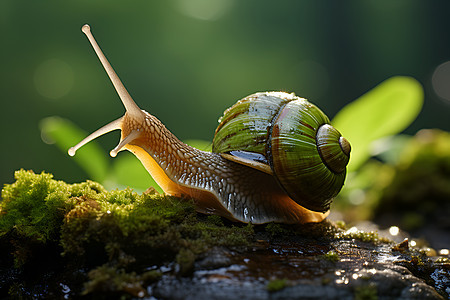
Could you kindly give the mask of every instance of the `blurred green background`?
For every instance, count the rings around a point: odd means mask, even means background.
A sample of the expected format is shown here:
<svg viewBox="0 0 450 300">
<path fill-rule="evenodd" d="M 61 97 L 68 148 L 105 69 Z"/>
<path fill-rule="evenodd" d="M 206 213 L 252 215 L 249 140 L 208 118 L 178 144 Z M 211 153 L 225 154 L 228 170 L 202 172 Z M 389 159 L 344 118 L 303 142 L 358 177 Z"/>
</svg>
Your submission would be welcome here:
<svg viewBox="0 0 450 300">
<path fill-rule="evenodd" d="M 0 80 L 1 92 L 0 122 L 3 134 L 0 151 L 0 184 L 13 182 L 13 171 L 20 168 L 51 172 L 58 179 L 74 182 L 86 180 L 87 176 L 72 159 L 40 134 L 39 123 L 43 118 L 56 115 L 69 119 L 89 133 L 122 115 L 124 110 L 113 88 L 86 38 L 80 31 L 81 25 L 88 23 L 104 52 L 138 105 L 158 117 L 180 139 L 201 139 L 211 141 L 217 120 L 225 109 L 239 99 L 257 91 L 277 90 L 292 91 L 316 104 L 331 118 L 345 105 L 393 75 L 409 75 L 420 81 L 426 91 L 423 111 L 405 133 L 413 134 L 422 128 L 439 128 L 450 131 L 450 62 L 450 33 L 450 1 L 387 0 L 353 1 L 173 0 L 167 1 L 33 1 L 1 0 L 0 4 L 1 58 Z M 119 131 L 98 139 L 106 154 L 119 142 Z"/>
</svg>

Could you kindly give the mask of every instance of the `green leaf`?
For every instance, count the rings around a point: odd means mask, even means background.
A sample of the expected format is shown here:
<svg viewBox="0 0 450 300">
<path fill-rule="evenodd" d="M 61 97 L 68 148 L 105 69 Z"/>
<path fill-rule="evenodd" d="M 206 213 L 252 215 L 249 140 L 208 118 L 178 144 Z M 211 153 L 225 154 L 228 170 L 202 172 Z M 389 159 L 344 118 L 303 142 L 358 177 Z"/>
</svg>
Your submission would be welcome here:
<svg viewBox="0 0 450 300">
<path fill-rule="evenodd" d="M 386 80 L 353 102 L 344 107 L 335 117 L 331 122 L 349 141 L 352 147 L 350 162 L 348 168 L 349 171 L 354 171 L 370 157 L 370 147 L 372 142 L 383 137 L 399 133 L 409 126 L 415 119 L 418 115 L 423 105 L 423 90 L 421 84 L 411 77 L 396 76 Z"/>
<path fill-rule="evenodd" d="M 203 140 L 195 139 L 187 139 L 189 140 L 184 140 L 183 142 L 197 149 L 210 152 L 212 147 L 212 142 L 207 141 Z"/>
<path fill-rule="evenodd" d="M 65 154 L 69 148 L 75 145 L 88 135 L 71 122 L 69 120 L 54 116 L 41 120 L 40 124 L 41 134 L 44 140 L 50 143 L 55 143 Z M 91 142 L 82 147 L 73 158 L 77 163 L 88 175 L 91 179 L 100 182 L 104 180 L 107 174 L 108 168 L 108 161 L 104 151 L 96 142 L 92 141 Z"/>
</svg>

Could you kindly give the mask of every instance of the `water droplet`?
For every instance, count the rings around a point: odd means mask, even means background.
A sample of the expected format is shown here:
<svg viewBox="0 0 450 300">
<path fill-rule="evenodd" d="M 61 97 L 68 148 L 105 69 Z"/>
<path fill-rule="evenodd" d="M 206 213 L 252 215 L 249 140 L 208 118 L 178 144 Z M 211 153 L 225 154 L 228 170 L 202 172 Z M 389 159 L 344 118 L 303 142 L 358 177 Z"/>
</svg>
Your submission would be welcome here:
<svg viewBox="0 0 450 300">
<path fill-rule="evenodd" d="M 397 236 L 398 235 L 400 231 L 399 227 L 395 226 L 391 226 L 389 229 L 389 233 L 393 236 Z"/>
</svg>

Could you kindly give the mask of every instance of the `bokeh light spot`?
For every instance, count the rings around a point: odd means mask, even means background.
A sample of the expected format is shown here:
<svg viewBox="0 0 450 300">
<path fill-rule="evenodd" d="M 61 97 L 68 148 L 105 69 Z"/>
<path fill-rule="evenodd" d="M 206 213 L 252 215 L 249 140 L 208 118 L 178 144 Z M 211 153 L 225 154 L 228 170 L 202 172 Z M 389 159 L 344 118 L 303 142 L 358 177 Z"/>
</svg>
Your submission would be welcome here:
<svg viewBox="0 0 450 300">
<path fill-rule="evenodd" d="M 185 15 L 196 19 L 213 21 L 216 20 L 222 16 L 228 11 L 230 10 L 234 3 L 234 0 L 178 0 L 176 3 L 178 9 L 181 13 Z"/>
<path fill-rule="evenodd" d="M 445 100 L 450 103 L 450 61 L 447 61 L 438 66 L 435 70 L 432 76 L 432 82 L 433 88 L 435 92 L 438 96 L 444 100 Z"/>
<path fill-rule="evenodd" d="M 448 256 L 450 254 L 450 250 L 448 249 L 440 249 L 439 251 L 439 255 L 444 256 Z"/>
<path fill-rule="evenodd" d="M 391 226 L 389 229 L 389 233 L 393 236 L 397 236 L 398 235 L 400 231 L 399 227 L 395 226 Z"/>
<path fill-rule="evenodd" d="M 67 94 L 71 89 L 73 85 L 74 81 L 74 77 L 72 69 L 67 63 L 59 59 L 50 59 L 41 63 L 36 69 L 34 75 L 34 84 L 38 93 L 44 97 L 49 99 L 56 100 L 61 98 Z"/>
</svg>

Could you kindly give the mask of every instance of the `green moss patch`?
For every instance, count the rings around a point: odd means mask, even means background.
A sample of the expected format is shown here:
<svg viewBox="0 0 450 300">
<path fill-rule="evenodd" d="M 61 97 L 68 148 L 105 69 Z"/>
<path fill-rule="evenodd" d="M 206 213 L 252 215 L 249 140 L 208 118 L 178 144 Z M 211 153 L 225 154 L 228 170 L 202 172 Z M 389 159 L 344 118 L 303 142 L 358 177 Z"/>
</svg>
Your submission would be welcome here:
<svg viewBox="0 0 450 300">
<path fill-rule="evenodd" d="M 336 262 L 340 260 L 339 254 L 332 250 L 330 250 L 325 254 L 320 257 L 323 259 L 332 262 Z"/>
<path fill-rule="evenodd" d="M 279 291 L 283 289 L 288 286 L 288 281 L 285 279 L 273 279 L 267 283 L 266 289 L 270 292 L 274 292 Z"/>
<path fill-rule="evenodd" d="M 15 173 L 15 183 L 4 186 L 0 206 L 0 245 L 8 245 L 14 258 L 16 267 L 25 268 L 40 259 L 35 250 L 50 247 L 60 253 L 54 260 L 91 271 L 86 272 L 85 294 L 97 291 L 117 291 L 135 295 L 140 292 L 143 284 L 158 277 L 148 273 L 149 268 L 155 269 L 165 264 L 175 262 L 179 265 L 177 269 L 180 275 L 189 274 L 197 256 L 214 246 L 240 247 L 249 245 L 253 238 L 253 229 L 252 225 L 236 224 L 224 225 L 222 220 L 215 216 L 205 217 L 197 214 L 192 202 L 167 196 L 145 194 L 138 194 L 129 189 L 108 192 L 100 184 L 89 181 L 78 184 L 69 184 L 55 180 L 47 173 L 35 174 L 31 171 L 20 170 Z M 131 286 L 134 293 L 127 290 Z"/>
</svg>

